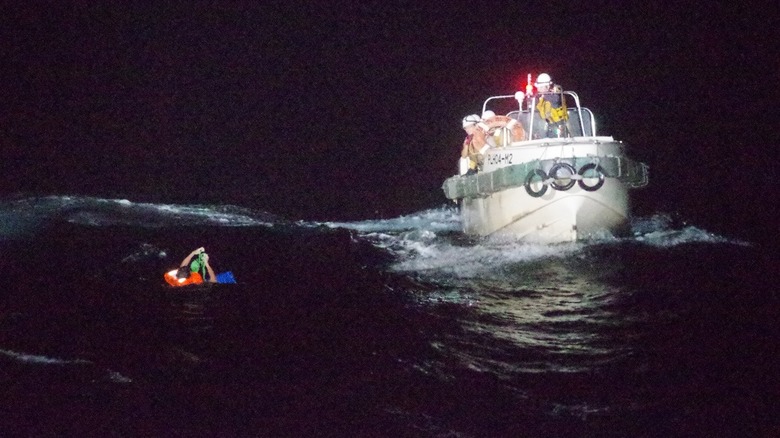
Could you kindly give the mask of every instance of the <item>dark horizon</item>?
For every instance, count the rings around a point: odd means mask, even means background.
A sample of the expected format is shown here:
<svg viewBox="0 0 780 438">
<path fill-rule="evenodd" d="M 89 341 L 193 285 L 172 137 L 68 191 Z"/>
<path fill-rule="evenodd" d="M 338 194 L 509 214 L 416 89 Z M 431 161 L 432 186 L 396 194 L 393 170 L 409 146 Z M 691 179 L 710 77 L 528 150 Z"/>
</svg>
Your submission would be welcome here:
<svg viewBox="0 0 780 438">
<path fill-rule="evenodd" d="M 776 77 L 776 61 L 768 31 L 777 18 L 777 8 L 758 4 L 666 7 L 605 2 L 601 8 L 503 5 L 500 10 L 466 5 L 396 6 L 386 2 L 317 4 L 300 9 L 286 2 L 258 5 L 236 2 L 220 5 L 21 4 L 6 7 L 2 23 L 4 96 L 1 102 L 4 196 L 61 194 L 128 198 L 132 201 L 236 203 L 297 219 L 355 219 L 397 216 L 447 203 L 439 186 L 454 171 L 462 135 L 460 118 L 477 111 L 486 97 L 520 90 L 527 74 L 550 73 L 556 82 L 575 92 L 596 115 L 601 133 L 626 142 L 631 156 L 650 165 L 651 185 L 631 194 L 637 214 L 672 213 L 710 230 L 755 238 L 776 230 L 775 203 L 774 159 L 772 123 L 761 123 L 773 97 L 762 85 Z"/>
</svg>

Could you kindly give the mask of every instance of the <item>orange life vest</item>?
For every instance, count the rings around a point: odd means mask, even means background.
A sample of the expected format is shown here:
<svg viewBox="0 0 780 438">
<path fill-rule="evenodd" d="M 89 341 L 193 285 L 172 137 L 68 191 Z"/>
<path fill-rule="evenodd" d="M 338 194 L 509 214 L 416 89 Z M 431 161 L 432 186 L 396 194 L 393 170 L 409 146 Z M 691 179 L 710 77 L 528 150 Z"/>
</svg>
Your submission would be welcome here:
<svg viewBox="0 0 780 438">
<path fill-rule="evenodd" d="M 167 283 L 172 286 L 177 287 L 189 285 L 194 284 L 202 284 L 204 281 L 200 273 L 196 272 L 191 272 L 189 276 L 185 279 L 181 279 L 177 278 L 176 274 L 178 270 L 173 270 L 164 274 L 164 278 Z"/>
</svg>

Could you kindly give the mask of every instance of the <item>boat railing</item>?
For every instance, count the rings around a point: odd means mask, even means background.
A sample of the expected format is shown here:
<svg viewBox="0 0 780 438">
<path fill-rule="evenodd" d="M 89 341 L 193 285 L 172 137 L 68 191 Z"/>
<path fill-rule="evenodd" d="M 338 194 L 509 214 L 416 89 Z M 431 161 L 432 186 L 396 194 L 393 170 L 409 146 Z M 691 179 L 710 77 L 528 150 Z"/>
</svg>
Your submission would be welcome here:
<svg viewBox="0 0 780 438">
<path fill-rule="evenodd" d="M 505 110 L 512 109 L 508 112 L 502 111 L 494 111 L 498 113 L 504 113 L 522 123 L 526 133 L 525 140 L 529 140 L 548 137 L 546 122 L 535 109 L 538 95 L 523 96 L 519 92 L 514 95 L 508 95 L 492 96 L 485 100 L 482 110 L 483 114 L 488 108 L 488 104 L 491 103 L 491 107 L 500 105 L 495 101 L 501 100 L 505 102 L 511 99 L 517 102 L 516 106 L 511 103 L 502 103 Z M 567 111 L 566 125 L 569 137 L 589 137 L 596 136 L 596 123 L 592 112 L 587 108 L 581 107 L 578 95 L 571 91 L 558 92 L 562 99 L 570 100 L 571 105 L 566 105 Z M 526 102 L 526 109 L 523 109 L 523 102 Z"/>
<path fill-rule="evenodd" d="M 492 96 L 486 99 L 483 105 L 481 114 L 484 114 L 487 109 L 488 111 L 488 103 L 492 101 L 513 99 L 517 102 L 516 106 L 517 110 L 521 110 L 522 98 L 519 100 L 516 98 L 520 97 L 517 94 L 513 95 L 508 95 Z M 498 111 L 495 113 L 504 113 L 504 111 Z M 506 107 L 510 104 L 505 104 Z"/>
<path fill-rule="evenodd" d="M 567 111 L 569 127 L 569 132 L 572 137 L 591 137 L 596 136 L 596 128 L 594 116 L 590 109 L 586 108 L 568 108 Z M 523 125 L 527 135 L 526 140 L 543 138 L 547 135 L 546 128 L 546 124 L 536 110 L 533 115 L 533 122 L 531 122 L 529 115 L 529 110 L 523 110 L 521 111 L 513 111 L 507 114 L 507 116 L 517 120 Z"/>
</svg>

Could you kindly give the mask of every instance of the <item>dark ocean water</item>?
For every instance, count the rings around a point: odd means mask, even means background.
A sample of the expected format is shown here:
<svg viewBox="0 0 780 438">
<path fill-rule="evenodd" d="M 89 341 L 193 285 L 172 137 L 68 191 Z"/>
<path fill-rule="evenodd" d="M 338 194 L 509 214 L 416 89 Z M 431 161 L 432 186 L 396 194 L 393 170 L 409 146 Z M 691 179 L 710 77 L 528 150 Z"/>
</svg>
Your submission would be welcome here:
<svg viewBox="0 0 780 438">
<path fill-rule="evenodd" d="M 5 281 L 0 298 L 0 427 L 6 436 L 375 436 L 407 437 L 672 436 L 780 436 L 777 408 L 780 371 L 777 365 L 779 327 L 776 254 L 765 245 L 717 234 L 659 213 L 633 219 L 634 237 L 555 245 L 532 245 L 503 240 L 462 237 L 455 209 L 443 207 L 396 218 L 337 223 L 294 222 L 239 206 L 146 204 L 120 200 L 54 196 L 8 200 L 0 203 L 0 264 Z M 163 283 L 162 274 L 198 246 L 205 246 L 217 271 L 232 270 L 239 284 L 175 290 Z"/>
</svg>

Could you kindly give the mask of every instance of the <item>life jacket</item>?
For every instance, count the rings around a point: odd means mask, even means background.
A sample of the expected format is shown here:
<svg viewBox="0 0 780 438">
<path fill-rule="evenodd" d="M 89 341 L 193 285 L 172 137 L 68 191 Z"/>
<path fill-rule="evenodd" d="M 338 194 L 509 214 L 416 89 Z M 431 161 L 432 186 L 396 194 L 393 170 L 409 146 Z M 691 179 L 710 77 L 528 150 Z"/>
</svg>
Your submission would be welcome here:
<svg viewBox="0 0 780 438">
<path fill-rule="evenodd" d="M 178 287 L 183 286 L 194 284 L 202 284 L 204 281 L 203 277 L 200 273 L 196 272 L 190 272 L 189 276 L 185 278 L 179 278 L 176 273 L 180 270 L 176 269 L 165 273 L 164 276 L 165 281 L 170 285 L 174 287 Z M 189 270 L 191 268 L 187 267 L 185 268 Z"/>
<path fill-rule="evenodd" d="M 464 140 L 463 147 L 462 158 L 468 157 L 469 161 L 468 168 L 474 170 L 480 167 L 483 159 L 485 150 L 487 149 L 486 134 L 484 127 L 480 123 L 472 134 L 466 136 Z M 463 154 L 465 151 L 465 157 Z"/>
<path fill-rule="evenodd" d="M 537 103 L 536 107 L 542 119 L 543 119 L 549 123 L 556 123 L 568 120 L 568 115 L 565 101 L 559 91 L 557 89 L 553 92 L 540 94 Z"/>
</svg>

